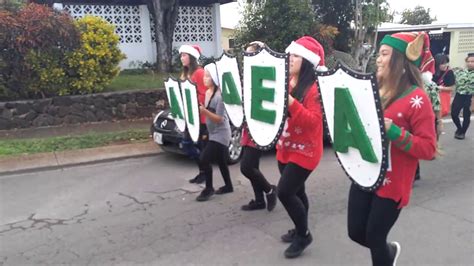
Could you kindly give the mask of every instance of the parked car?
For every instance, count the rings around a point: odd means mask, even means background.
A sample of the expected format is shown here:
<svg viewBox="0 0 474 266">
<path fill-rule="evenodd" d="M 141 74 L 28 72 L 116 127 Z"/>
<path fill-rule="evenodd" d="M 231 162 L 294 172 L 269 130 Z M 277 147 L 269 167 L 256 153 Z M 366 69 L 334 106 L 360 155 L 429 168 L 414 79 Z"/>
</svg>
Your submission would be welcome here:
<svg viewBox="0 0 474 266">
<path fill-rule="evenodd" d="M 184 137 L 184 133 L 179 131 L 171 114 L 169 109 L 160 112 L 155 116 L 151 128 L 151 132 L 154 142 L 160 146 L 164 151 L 186 155 L 186 152 L 184 151 L 182 141 Z M 228 148 L 229 152 L 228 161 L 229 164 L 235 164 L 240 161 L 242 153 L 242 148 L 240 143 L 241 137 L 241 129 L 234 127 L 231 123 L 231 141 Z"/>
</svg>

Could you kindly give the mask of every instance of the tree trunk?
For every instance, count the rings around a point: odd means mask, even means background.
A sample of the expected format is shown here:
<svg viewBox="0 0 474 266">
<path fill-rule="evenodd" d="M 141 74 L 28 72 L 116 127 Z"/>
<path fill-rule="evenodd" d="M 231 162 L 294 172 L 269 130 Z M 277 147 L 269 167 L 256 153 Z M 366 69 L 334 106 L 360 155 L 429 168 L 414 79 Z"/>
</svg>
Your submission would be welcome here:
<svg viewBox="0 0 474 266">
<path fill-rule="evenodd" d="M 157 61 L 158 71 L 163 72 L 168 72 L 171 70 L 172 60 L 172 45 L 174 30 L 178 16 L 178 12 L 179 0 L 151 0 L 155 22 L 156 47 L 157 51 Z"/>
</svg>

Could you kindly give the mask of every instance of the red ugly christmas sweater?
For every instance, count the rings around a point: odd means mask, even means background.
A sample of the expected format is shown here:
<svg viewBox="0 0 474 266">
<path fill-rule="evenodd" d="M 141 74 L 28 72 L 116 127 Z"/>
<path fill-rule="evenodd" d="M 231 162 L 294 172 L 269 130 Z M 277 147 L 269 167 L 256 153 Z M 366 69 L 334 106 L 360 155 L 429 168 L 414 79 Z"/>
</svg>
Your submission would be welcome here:
<svg viewBox="0 0 474 266">
<path fill-rule="evenodd" d="M 315 82 L 308 91 L 302 103 L 295 99 L 290 107 L 288 107 L 289 115 L 285 124 L 285 128 L 276 146 L 277 152 L 277 160 L 282 163 L 286 164 L 290 162 L 294 163 L 308 170 L 314 170 L 318 165 L 323 153 L 323 131 L 322 114 L 319 97 L 319 93 Z"/>
<path fill-rule="evenodd" d="M 207 88 L 206 87 L 203 80 L 204 74 L 204 70 L 202 67 L 198 67 L 191 76 L 191 81 L 196 84 L 197 90 L 198 100 L 199 104 L 205 105 L 204 104 L 205 100 L 205 96 Z M 200 123 L 205 125 L 206 121 L 206 117 L 203 113 L 200 116 Z"/>
<path fill-rule="evenodd" d="M 416 170 L 419 159 L 430 160 L 434 158 L 436 151 L 436 135 L 434 125 L 435 116 L 432 110 L 432 106 L 430 101 L 423 89 L 414 86 L 405 93 L 389 106 L 384 112 L 384 117 L 392 119 L 393 123 L 387 132 L 387 136 L 390 141 L 390 147 L 389 168 L 382 185 L 376 192 L 377 195 L 384 198 L 389 198 L 399 203 L 399 209 L 408 204 Z"/>
</svg>

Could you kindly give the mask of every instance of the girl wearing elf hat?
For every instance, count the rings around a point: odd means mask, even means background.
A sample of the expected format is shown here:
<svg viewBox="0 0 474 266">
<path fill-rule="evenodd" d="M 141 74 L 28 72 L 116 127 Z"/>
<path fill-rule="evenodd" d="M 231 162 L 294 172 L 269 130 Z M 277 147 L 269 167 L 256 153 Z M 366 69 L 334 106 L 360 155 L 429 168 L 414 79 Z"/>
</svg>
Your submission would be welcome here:
<svg viewBox="0 0 474 266">
<path fill-rule="evenodd" d="M 390 144 L 389 151 L 389 167 L 382 185 L 374 192 L 367 192 L 363 191 L 353 184 L 350 189 L 348 207 L 348 234 L 352 240 L 370 249 L 373 265 L 395 265 L 401 249 L 400 244 L 396 242 L 387 243 L 387 236 L 398 217 L 402 208 L 408 204 L 415 172 L 419 159 L 431 160 L 436 152 L 436 135 L 433 122 L 435 118 L 430 101 L 423 89 L 423 83 L 419 68 L 424 65 L 430 56 L 424 48 L 425 33 L 398 33 L 391 35 L 387 35 L 382 39 L 376 63 L 377 67 L 377 78 L 380 88 L 380 93 L 384 109 L 385 127 Z"/>
<path fill-rule="evenodd" d="M 267 208 L 268 211 L 272 211 L 275 208 L 277 200 L 276 187 L 268 182 L 268 181 L 259 169 L 260 158 L 263 152 L 257 148 L 255 144 L 251 139 L 246 125 L 242 126 L 242 133 L 241 144 L 243 149 L 243 153 L 240 166 L 241 173 L 250 180 L 254 192 L 255 198 L 248 203 L 244 205 L 240 208 L 245 211 L 261 210 Z M 254 41 L 249 44 L 246 49 L 246 52 L 255 52 L 263 48 L 265 44 L 259 41 Z M 266 203 L 265 200 L 264 193 L 266 197 Z"/>
<path fill-rule="evenodd" d="M 207 89 L 203 82 L 204 70 L 197 62 L 201 55 L 201 48 L 197 45 L 182 45 L 179 49 L 180 59 L 183 66 L 180 78 L 182 80 L 188 79 L 196 84 L 197 90 L 198 100 L 200 104 L 204 104 L 205 94 Z M 183 141 L 183 145 L 189 156 L 199 164 L 199 150 L 196 149 L 193 142 L 188 135 Z M 200 119 L 200 135 L 198 145 L 201 151 L 207 143 L 207 139 L 206 118 L 202 113 Z M 203 173 L 204 169 L 200 169 L 199 174 L 188 181 L 192 183 L 201 183 L 205 181 L 205 177 Z"/>
<path fill-rule="evenodd" d="M 305 182 L 311 173 L 318 165 L 323 153 L 323 133 L 322 112 L 319 99 L 319 93 L 315 82 L 316 76 L 314 68 L 324 70 L 324 49 L 313 37 L 305 36 L 289 44 L 285 52 L 290 54 L 289 69 L 290 77 L 288 103 L 288 116 L 284 130 L 276 146 L 277 152 L 276 156 L 281 177 L 278 184 L 278 197 L 285 208 L 294 224 L 295 228 L 290 230 L 280 238 L 285 242 L 292 244 L 283 252 L 287 258 L 298 257 L 312 241 L 312 236 L 308 229 L 308 212 L 309 204 L 305 189 Z"/>
<path fill-rule="evenodd" d="M 207 88 L 204 104 L 200 104 L 199 108 L 202 115 L 204 115 L 209 135 L 209 140 L 205 147 L 200 154 L 199 167 L 205 177 L 206 185 L 204 189 L 196 199 L 198 201 L 206 201 L 214 194 L 223 194 L 233 192 L 233 188 L 227 163 L 228 150 L 228 146 L 230 142 L 231 132 L 229 121 L 224 105 L 219 87 L 220 85 L 217 70 L 217 66 L 213 63 L 205 65 L 205 70 L 203 82 Z M 225 185 L 214 192 L 211 162 L 216 162 L 220 169 Z"/>
</svg>

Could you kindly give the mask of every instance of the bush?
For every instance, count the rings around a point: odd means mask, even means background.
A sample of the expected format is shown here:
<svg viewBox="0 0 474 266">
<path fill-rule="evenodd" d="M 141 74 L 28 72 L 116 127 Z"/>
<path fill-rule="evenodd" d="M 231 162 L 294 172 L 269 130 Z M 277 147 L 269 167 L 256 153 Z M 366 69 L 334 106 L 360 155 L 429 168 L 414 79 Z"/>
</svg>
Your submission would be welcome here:
<svg viewBox="0 0 474 266">
<path fill-rule="evenodd" d="M 106 21 L 98 17 L 87 16 L 75 22 L 81 34 L 80 40 L 81 46 L 70 55 L 67 61 L 69 66 L 70 84 L 69 93 L 75 94 L 78 93 L 90 93 L 102 91 L 107 84 L 120 73 L 120 69 L 118 65 L 121 60 L 126 56 L 122 54 L 118 46 L 119 42 L 119 36 L 114 33 L 114 27 Z"/>
<path fill-rule="evenodd" d="M 1 49 L 0 53 L 0 99 L 32 98 L 45 97 L 58 94 L 58 90 L 68 86 L 65 78 L 67 69 L 66 60 L 67 54 L 76 48 L 79 42 L 79 34 L 73 23 L 72 19 L 68 14 L 56 12 L 46 6 L 31 4 L 18 11 L 0 11 L 0 45 Z"/>
</svg>

